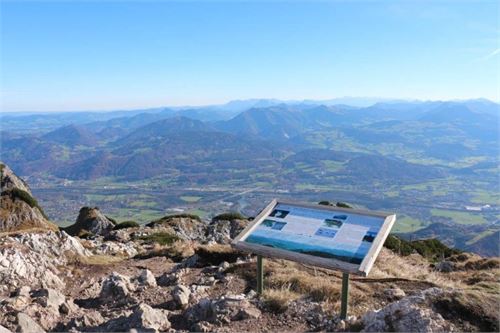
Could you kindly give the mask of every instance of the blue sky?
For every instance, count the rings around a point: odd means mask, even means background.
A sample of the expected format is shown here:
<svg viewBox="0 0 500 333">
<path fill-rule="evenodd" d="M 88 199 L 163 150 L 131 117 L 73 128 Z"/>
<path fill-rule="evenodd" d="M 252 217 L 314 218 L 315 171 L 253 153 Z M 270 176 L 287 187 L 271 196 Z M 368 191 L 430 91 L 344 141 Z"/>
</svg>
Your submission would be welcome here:
<svg viewBox="0 0 500 333">
<path fill-rule="evenodd" d="M 298 99 L 324 99 L 346 96 L 362 96 L 421 99 L 461 99 L 481 97 L 499 100 L 500 30 L 499 1 L 439 1 L 349 2 L 345 1 L 315 2 L 172 2 L 168 1 L 150 2 L 87 1 L 83 2 L 4 1 L 1 5 L 1 111 L 42 111 L 115 109 L 149 107 L 169 105 L 197 105 L 221 103 L 233 99 L 261 98 Z"/>
</svg>

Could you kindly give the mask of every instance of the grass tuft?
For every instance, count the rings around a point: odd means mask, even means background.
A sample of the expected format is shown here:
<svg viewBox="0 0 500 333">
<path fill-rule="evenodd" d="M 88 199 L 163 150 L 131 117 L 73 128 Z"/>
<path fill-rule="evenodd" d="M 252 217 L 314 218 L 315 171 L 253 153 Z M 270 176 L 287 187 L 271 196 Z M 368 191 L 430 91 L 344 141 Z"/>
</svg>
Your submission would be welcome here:
<svg viewBox="0 0 500 333">
<path fill-rule="evenodd" d="M 169 245 L 179 240 L 179 239 L 180 238 L 173 234 L 166 232 L 157 232 L 159 233 L 155 233 L 143 236 L 138 237 L 138 239 L 142 240 L 148 243 L 157 243 L 161 245 Z"/>
</svg>

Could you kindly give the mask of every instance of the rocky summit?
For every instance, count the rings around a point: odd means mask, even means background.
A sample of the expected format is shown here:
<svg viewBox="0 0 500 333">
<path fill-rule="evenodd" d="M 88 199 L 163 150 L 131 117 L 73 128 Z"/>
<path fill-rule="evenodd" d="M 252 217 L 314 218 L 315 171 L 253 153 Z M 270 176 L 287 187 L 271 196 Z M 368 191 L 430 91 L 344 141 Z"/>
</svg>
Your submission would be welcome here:
<svg viewBox="0 0 500 333">
<path fill-rule="evenodd" d="M 0 202 L 0 232 L 6 232 L 36 228 L 41 229 L 57 230 L 57 226 L 49 222 L 43 210 L 38 204 L 37 200 L 33 196 L 27 183 L 20 178 L 6 165 L 0 162 L 0 181 L 1 185 Z"/>
<path fill-rule="evenodd" d="M 79 212 L 76 223 L 70 226 L 65 229 L 69 234 L 74 236 L 76 235 L 80 236 L 85 235 L 108 235 L 110 231 L 114 229 L 115 224 L 111 220 L 101 213 L 98 207 L 82 207 Z"/>
<path fill-rule="evenodd" d="M 129 225 L 119 228 L 97 208 L 83 208 L 74 227 L 74 231 L 85 230 L 86 234 L 61 230 L 33 229 L 4 233 L 0 237 L 0 332 L 118 332 L 131 331 L 146 332 L 175 331 L 215 332 L 308 331 L 356 331 L 371 332 L 392 331 L 413 332 L 474 331 L 499 331 L 499 285 L 500 271 L 498 258 L 485 258 L 467 253 L 451 252 L 444 257 L 423 256 L 416 251 L 405 256 L 388 248 L 384 248 L 368 278 L 352 277 L 350 286 L 349 315 L 346 320 L 339 319 L 341 273 L 282 260 L 265 259 L 264 294 L 256 294 L 256 257 L 235 251 L 230 245 L 231 241 L 249 222 L 242 217 L 224 213 L 208 223 L 190 214 L 167 216 L 143 226 Z"/>
</svg>

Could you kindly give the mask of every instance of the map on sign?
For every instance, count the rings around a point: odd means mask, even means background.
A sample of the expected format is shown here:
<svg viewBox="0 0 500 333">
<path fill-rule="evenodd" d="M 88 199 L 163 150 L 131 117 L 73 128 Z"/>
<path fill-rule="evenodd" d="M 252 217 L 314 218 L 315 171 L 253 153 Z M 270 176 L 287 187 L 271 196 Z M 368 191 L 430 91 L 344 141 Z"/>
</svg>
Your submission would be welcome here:
<svg viewBox="0 0 500 333">
<path fill-rule="evenodd" d="M 234 243 L 236 247 L 260 254 L 284 258 L 357 273 L 367 274 L 373 263 L 395 220 L 395 215 L 326 206 L 293 204 L 279 202 L 275 202 L 264 210 L 252 225 L 241 233 Z M 284 251 L 291 253 L 287 255 Z"/>
</svg>

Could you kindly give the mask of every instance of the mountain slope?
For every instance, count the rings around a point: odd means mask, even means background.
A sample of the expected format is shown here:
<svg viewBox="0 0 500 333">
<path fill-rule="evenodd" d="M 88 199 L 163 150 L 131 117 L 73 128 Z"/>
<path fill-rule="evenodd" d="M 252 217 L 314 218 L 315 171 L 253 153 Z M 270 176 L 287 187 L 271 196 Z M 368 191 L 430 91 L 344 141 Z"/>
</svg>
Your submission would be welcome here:
<svg viewBox="0 0 500 333">
<path fill-rule="evenodd" d="M 42 136 L 42 140 L 43 139 L 49 142 L 57 143 L 73 147 L 78 145 L 91 146 L 95 145 L 97 141 L 93 134 L 84 127 L 71 124 L 67 126 L 62 127 L 48 133 Z"/>
<path fill-rule="evenodd" d="M 300 112 L 291 110 L 287 107 L 283 106 L 275 106 L 267 108 L 256 108 L 245 111 L 228 121 L 216 123 L 216 127 L 221 130 L 229 132 L 281 140 L 285 140 L 297 135 L 305 129 L 304 118 Z"/>
<path fill-rule="evenodd" d="M 485 256 L 500 256 L 500 251 L 498 243 L 500 233 L 500 227 L 498 224 L 490 225 L 467 225 L 438 223 L 434 223 L 424 228 L 411 233 L 403 233 L 398 235 L 408 240 L 429 239 L 435 238 L 439 239 L 448 246 L 459 249 L 476 253 Z"/>
</svg>

